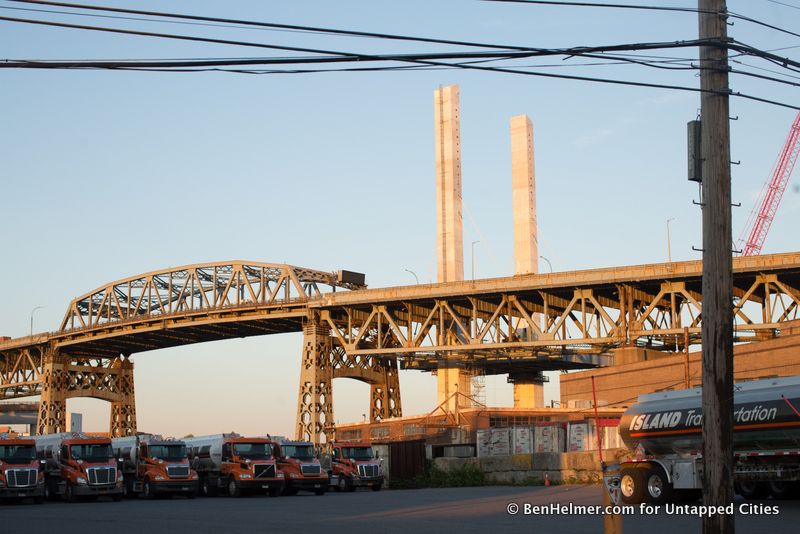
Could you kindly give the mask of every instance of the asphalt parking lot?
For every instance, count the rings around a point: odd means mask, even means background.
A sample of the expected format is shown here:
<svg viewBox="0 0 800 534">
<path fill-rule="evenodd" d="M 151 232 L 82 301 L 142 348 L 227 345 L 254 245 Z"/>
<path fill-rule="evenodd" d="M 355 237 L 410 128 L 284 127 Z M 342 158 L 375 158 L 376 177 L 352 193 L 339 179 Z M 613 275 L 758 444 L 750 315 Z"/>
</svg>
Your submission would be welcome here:
<svg viewBox="0 0 800 534">
<path fill-rule="evenodd" d="M 509 532 L 580 533 L 594 534 L 603 531 L 603 516 L 595 513 L 585 514 L 524 514 L 525 507 L 548 506 L 552 503 L 579 506 L 598 506 L 602 498 L 600 486 L 574 486 L 543 487 L 487 487 L 408 490 L 360 491 L 353 493 L 331 493 L 321 496 L 306 494 L 273 498 L 253 496 L 236 499 L 224 497 L 188 500 L 183 498 L 115 502 L 46 503 L 41 505 L 10 503 L 0 504 L 0 523 L 3 531 L 76 533 L 101 532 L 149 534 L 185 532 L 212 533 L 277 531 L 282 532 L 310 532 L 331 529 L 338 532 L 398 532 L 417 534 L 423 532 L 490 532 L 494 528 Z M 800 522 L 800 501 L 767 501 L 760 504 L 779 507 L 777 515 L 737 515 L 737 533 L 795 533 Z M 690 515 L 667 515 L 663 509 L 656 515 L 639 512 L 625 516 L 622 522 L 626 533 L 668 534 L 701 532 L 701 519 Z M 508 512 L 511 502 L 519 506 L 519 512 L 513 515 Z M 737 499 L 736 507 L 748 503 Z"/>
</svg>

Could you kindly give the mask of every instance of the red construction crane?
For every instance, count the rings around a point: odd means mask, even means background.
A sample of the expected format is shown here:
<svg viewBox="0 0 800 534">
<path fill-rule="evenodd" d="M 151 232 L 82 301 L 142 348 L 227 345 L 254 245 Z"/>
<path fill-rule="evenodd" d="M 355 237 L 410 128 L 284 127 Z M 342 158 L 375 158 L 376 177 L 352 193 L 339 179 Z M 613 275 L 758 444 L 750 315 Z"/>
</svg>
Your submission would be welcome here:
<svg viewBox="0 0 800 534">
<path fill-rule="evenodd" d="M 800 152 L 800 114 L 799 112 L 792 125 L 783 148 L 778 157 L 771 179 L 765 184 L 760 196 L 760 203 L 755 206 L 739 239 L 739 244 L 745 243 L 742 253 L 743 256 L 759 255 L 776 213 Z M 748 236 L 746 242 L 744 236 Z"/>
</svg>

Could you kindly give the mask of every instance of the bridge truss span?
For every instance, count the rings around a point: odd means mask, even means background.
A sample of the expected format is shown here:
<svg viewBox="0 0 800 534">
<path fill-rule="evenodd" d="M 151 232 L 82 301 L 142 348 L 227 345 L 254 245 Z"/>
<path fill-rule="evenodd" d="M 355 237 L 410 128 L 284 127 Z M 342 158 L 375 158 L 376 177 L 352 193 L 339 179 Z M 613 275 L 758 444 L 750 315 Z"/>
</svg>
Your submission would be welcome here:
<svg viewBox="0 0 800 534">
<path fill-rule="evenodd" d="M 378 289 L 328 296 L 309 305 L 317 308 L 336 338 L 349 355 L 377 355 L 402 357 L 404 367 L 432 370 L 445 358 L 450 365 L 481 368 L 486 373 L 507 373 L 588 367 L 610 364 L 613 349 L 634 346 L 665 351 L 683 350 L 686 344 L 700 344 L 702 313 L 702 263 L 696 261 L 523 276 L 424 286 Z M 797 253 L 734 259 L 734 329 L 737 342 L 755 341 L 777 336 L 783 323 L 800 318 L 800 257 Z"/>
<path fill-rule="evenodd" d="M 71 302 L 59 328 L 61 332 L 78 329 L 88 329 L 119 322 L 165 316 L 181 315 L 247 306 L 267 306 L 319 298 L 323 292 L 335 291 L 337 287 L 360 289 L 366 286 L 338 281 L 337 274 L 282 264 L 235 261 L 189 265 L 135 276 L 108 284 L 75 299 Z"/>
</svg>

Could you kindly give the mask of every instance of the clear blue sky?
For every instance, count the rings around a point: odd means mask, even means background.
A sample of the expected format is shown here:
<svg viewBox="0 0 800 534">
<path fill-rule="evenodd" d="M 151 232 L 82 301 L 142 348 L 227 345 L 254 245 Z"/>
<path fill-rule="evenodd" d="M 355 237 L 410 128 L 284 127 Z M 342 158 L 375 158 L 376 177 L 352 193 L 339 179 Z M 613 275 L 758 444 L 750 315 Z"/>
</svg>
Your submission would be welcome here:
<svg viewBox="0 0 800 534">
<path fill-rule="evenodd" d="M 3 117 L 0 133 L 0 175 L 3 203 L 0 335 L 20 336 L 28 333 L 30 312 L 36 305 L 35 330 L 55 330 L 71 298 L 114 279 L 170 266 L 236 258 L 287 263 L 327 270 L 344 268 L 365 272 L 372 288 L 412 283 L 410 268 L 424 281 L 435 279 L 435 212 L 433 90 L 440 84 L 460 84 L 465 244 L 476 240 L 477 277 L 511 275 L 513 268 L 508 120 L 512 115 L 527 113 L 534 122 L 540 251 L 558 271 L 666 260 L 666 220 L 672 217 L 672 256 L 678 260 L 698 258 L 691 246 L 701 246 L 697 188 L 686 180 L 685 129 L 700 107 L 698 94 L 456 70 L 292 75 L 193 74 L 1 69 Z M 108 5 L 295 24 L 542 47 L 696 39 L 695 14 L 497 4 L 469 0 L 380 2 L 126 2 L 107 0 Z M 234 430 L 245 433 L 293 434 L 301 336 L 282 335 L 191 346 L 134 356 L 140 429 L 176 435 Z M 275 55 L 272 51 L 21 25 L 0 21 L 0 59 L 237 57 Z M 734 211 L 734 233 L 738 235 L 785 139 L 793 111 L 733 98 L 732 158 L 742 163 L 733 169 L 733 197 L 744 205 Z M 2 15 L 369 53 L 443 51 L 439 46 L 271 31 L 227 29 L 49 15 L 0 9 Z M 699 86 L 693 71 L 662 71 L 639 66 L 543 67 L 543 71 Z M 800 195 L 789 189 L 763 252 L 796 251 Z M 407 371 L 401 375 L 405 414 L 424 413 L 435 407 L 435 377 Z M 763 0 L 730 1 L 729 9 L 790 29 L 800 28 L 800 11 Z M 335 385 L 336 420 L 357 421 L 368 409 L 368 385 L 339 379 Z M 763 49 L 800 46 L 800 39 L 737 20 L 730 35 Z M 734 76 L 733 90 L 798 104 L 797 88 Z M 107 428 L 107 404 L 92 400 L 73 400 L 68 409 L 84 412 L 88 430 Z M 499 376 L 488 381 L 487 399 L 494 405 L 511 405 L 511 387 Z M 584 63 L 580 58 L 554 58 L 539 64 Z M 800 47 L 780 52 L 798 58 Z M 691 7 L 692 1 L 659 3 Z M 752 58 L 745 63 L 773 68 Z M 21 6 L 0 0 L 0 8 Z"/>
</svg>

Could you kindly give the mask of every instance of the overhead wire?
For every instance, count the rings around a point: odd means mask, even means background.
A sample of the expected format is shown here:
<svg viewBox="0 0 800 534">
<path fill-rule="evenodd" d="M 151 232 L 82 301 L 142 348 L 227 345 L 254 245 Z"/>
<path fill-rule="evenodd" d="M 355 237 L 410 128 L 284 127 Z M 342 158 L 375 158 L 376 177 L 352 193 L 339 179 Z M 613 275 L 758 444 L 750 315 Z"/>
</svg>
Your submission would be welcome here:
<svg viewBox="0 0 800 534">
<path fill-rule="evenodd" d="M 612 3 L 579 2 L 575 1 L 540 0 L 482 0 L 486 2 L 501 3 L 516 3 L 521 4 L 572 7 L 607 8 L 612 8 L 634 10 L 667 11 L 675 12 L 702 13 L 713 14 L 719 12 L 712 10 L 703 10 L 696 8 L 672 6 L 643 5 Z M 745 21 L 793 36 L 800 37 L 800 33 L 794 32 L 733 11 L 727 10 L 724 14 L 732 18 Z"/>
<path fill-rule="evenodd" d="M 797 6 L 783 2 L 776 0 L 766 0 L 772 3 L 780 5 L 791 8 L 800 10 L 800 6 Z"/>
<path fill-rule="evenodd" d="M 594 52 L 631 51 L 702 46 L 721 46 L 734 48 L 734 44 L 740 52 L 761 57 L 785 67 L 795 62 L 736 42 L 722 43 L 716 40 L 697 40 L 666 43 L 645 43 L 595 47 L 581 47 L 566 49 L 548 49 L 517 47 L 497 52 L 418 54 L 386 54 L 378 55 L 232 40 L 84 25 L 11 17 L 0 17 L 6 21 L 94 31 L 230 45 L 266 48 L 285 51 L 319 54 L 328 54 L 328 57 L 288 58 L 277 60 L 205 61 L 175 62 L 158 62 L 103 64 L 96 62 L 77 62 L 72 65 L 56 62 L 6 61 L 0 67 L 21 68 L 104 68 L 124 70 L 181 68 L 183 72 L 200 67 L 226 67 L 262 64 L 293 63 L 371 61 L 388 62 L 404 62 L 435 67 L 466 69 L 621 85 L 699 92 L 709 92 L 700 88 L 675 85 L 584 76 L 525 71 L 520 68 L 490 66 L 464 62 L 446 63 L 441 60 L 478 59 L 498 60 L 549 55 L 586 56 Z M 163 14 L 133 10 L 38 0 L 8 0 L 21 3 L 54 5 L 87 9 L 113 10 L 159 16 Z M 732 95 L 798 110 L 796 106 L 732 91 Z M 468 42 L 399 36 L 389 36 L 395 38 L 451 44 Z M 186 15 L 169 14 L 165 16 L 232 21 L 235 19 L 219 19 Z M 308 73 L 314 69 L 295 70 L 281 72 Z M 368 32 L 354 32 L 368 36 L 387 35 Z M 485 46 L 485 43 L 469 43 L 469 46 Z M 312 27 L 290 25 L 280 25 L 307 29 Z M 623 59 L 634 63 L 639 60 L 629 58 Z M 641 62 L 653 67 L 653 63 Z M 346 33 L 354 33 L 344 30 L 337 30 Z M 571 2 L 582 5 L 589 3 Z M 624 5 L 612 4 L 617 8 Z M 259 71 L 247 70 L 253 74 Z M 256 23 L 268 25 L 273 23 Z M 260 71 L 273 73 L 277 71 Z"/>
</svg>

